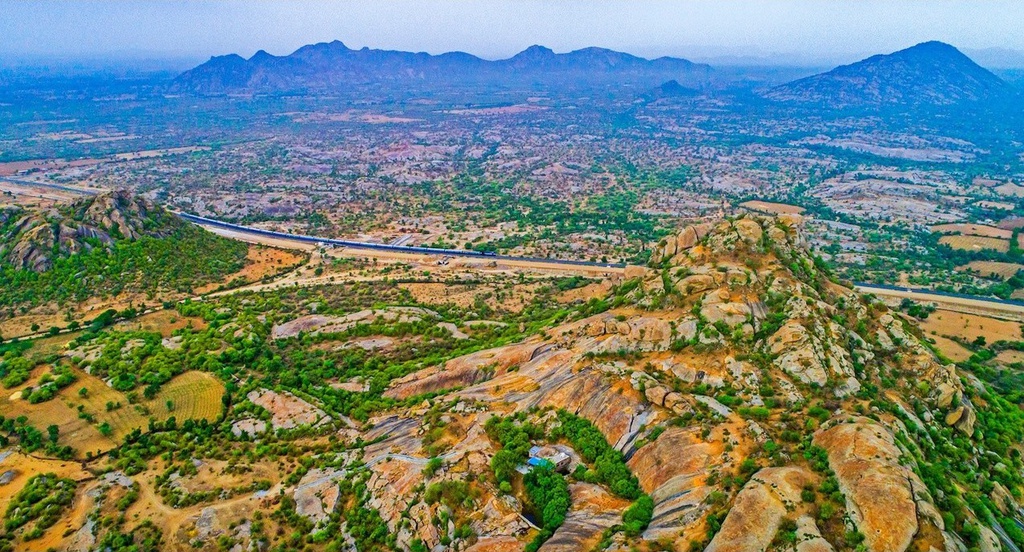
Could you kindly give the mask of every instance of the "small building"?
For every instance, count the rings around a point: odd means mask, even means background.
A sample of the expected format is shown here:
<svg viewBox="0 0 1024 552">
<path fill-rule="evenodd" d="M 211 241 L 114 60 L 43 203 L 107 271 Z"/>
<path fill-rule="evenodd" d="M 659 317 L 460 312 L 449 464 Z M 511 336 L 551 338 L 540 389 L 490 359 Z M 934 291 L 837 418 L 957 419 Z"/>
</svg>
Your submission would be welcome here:
<svg viewBox="0 0 1024 552">
<path fill-rule="evenodd" d="M 555 471 L 563 472 L 567 471 L 571 463 L 572 459 L 570 455 L 554 446 L 533 446 L 529 452 L 530 458 L 528 462 L 531 466 L 541 465 L 535 462 L 545 462 L 551 465 Z"/>
</svg>

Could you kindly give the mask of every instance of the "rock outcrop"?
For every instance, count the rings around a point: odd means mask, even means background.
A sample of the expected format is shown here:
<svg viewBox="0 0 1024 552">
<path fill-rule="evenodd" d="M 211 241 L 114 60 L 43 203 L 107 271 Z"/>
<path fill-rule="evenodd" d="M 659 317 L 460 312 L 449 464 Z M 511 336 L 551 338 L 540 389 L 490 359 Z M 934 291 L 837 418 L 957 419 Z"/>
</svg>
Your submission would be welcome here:
<svg viewBox="0 0 1024 552">
<path fill-rule="evenodd" d="M 814 435 L 814 444 L 823 447 L 828 453 L 829 465 L 835 473 L 841 489 L 846 498 L 848 511 L 855 524 L 865 536 L 865 544 L 870 552 L 902 552 L 908 548 L 919 529 L 917 489 L 925 488 L 914 473 L 900 463 L 900 451 L 891 432 L 886 428 L 866 418 L 857 418 L 850 421 L 840 421 Z"/>
<path fill-rule="evenodd" d="M 737 495 L 732 507 L 721 528 L 704 552 L 753 552 L 766 550 L 772 542 L 784 518 L 793 515 L 793 511 L 801 505 L 801 491 L 803 487 L 816 481 L 815 475 L 803 468 L 793 467 L 767 468 L 758 471 Z M 808 518 L 804 523 L 804 533 L 820 537 L 814 522 Z"/>
<path fill-rule="evenodd" d="M 17 268 L 39 272 L 50 269 L 57 256 L 66 256 L 90 250 L 96 247 L 112 247 L 117 240 L 134 240 L 143 236 L 166 237 L 185 223 L 172 214 L 144 199 L 125 191 L 114 191 L 83 199 L 64 207 L 35 211 L 12 208 L 0 210 L 0 260 Z"/>
</svg>

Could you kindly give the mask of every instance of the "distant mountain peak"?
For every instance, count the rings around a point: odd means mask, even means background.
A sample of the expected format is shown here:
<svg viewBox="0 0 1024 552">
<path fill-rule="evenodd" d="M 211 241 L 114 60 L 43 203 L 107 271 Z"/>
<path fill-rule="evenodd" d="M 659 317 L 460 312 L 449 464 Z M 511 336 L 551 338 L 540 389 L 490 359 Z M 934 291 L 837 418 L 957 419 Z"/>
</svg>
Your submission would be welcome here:
<svg viewBox="0 0 1024 552">
<path fill-rule="evenodd" d="M 890 54 L 875 55 L 855 63 L 838 67 L 828 72 L 797 80 L 768 90 L 764 95 L 775 101 L 821 104 L 834 108 L 862 107 L 937 106 L 975 102 L 1002 101 L 1013 94 L 1012 88 L 1000 78 L 978 65 L 952 45 L 937 41 L 927 41 Z"/>
<path fill-rule="evenodd" d="M 539 45 L 532 45 L 527 48 L 515 56 L 514 58 L 546 57 L 552 57 L 556 55 L 554 51 L 547 47 Z"/>
</svg>

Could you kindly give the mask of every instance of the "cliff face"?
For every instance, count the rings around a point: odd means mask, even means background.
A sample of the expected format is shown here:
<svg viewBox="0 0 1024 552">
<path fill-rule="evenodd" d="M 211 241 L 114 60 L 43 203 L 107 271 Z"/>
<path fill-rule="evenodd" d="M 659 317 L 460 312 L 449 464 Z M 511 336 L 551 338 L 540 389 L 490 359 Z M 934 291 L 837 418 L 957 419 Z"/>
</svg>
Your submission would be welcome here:
<svg viewBox="0 0 1024 552">
<path fill-rule="evenodd" d="M 17 268 L 40 272 L 49 269 L 57 257 L 71 255 L 99 247 L 111 247 L 116 240 L 134 240 L 143 236 L 166 237 L 181 223 L 179 219 L 147 201 L 124 191 L 116 191 L 84 199 L 63 207 L 37 211 L 10 208 L 0 212 L 0 260 Z"/>
<path fill-rule="evenodd" d="M 610 295 L 611 310 L 552 328 L 525 342 L 475 353 L 397 380 L 385 395 L 399 399 L 452 389 L 444 417 L 453 437 L 441 457 L 445 464 L 433 477 L 423 476 L 429 405 L 371 420 L 363 461 L 372 473 L 368 483 L 382 516 L 404 545 L 418 538 L 431 548 L 446 534 L 435 522 L 440 507 L 417 500 L 423 485 L 443 481 L 472 481 L 477 509 L 464 515 L 476 537 L 452 548 L 520 550 L 533 534 L 527 519 L 520 517 L 521 495 L 500 493 L 490 478 L 489 462 L 499 446 L 488 438 L 482 426 L 493 415 L 520 413 L 540 424 L 556 425 L 550 409 L 563 409 L 589 420 L 623 456 L 654 504 L 653 520 L 641 535 L 630 537 L 613 529 L 628 504 L 589 482 L 573 483 L 570 515 L 542 550 L 589 549 L 610 531 L 612 549 L 645 548 L 688 550 L 693 542 L 712 551 L 800 550 L 805 552 L 862 549 L 878 552 L 968 549 L 934 491 L 934 481 L 924 479 L 923 451 L 942 446 L 968 447 L 968 463 L 993 454 L 978 435 L 976 406 L 954 366 L 941 363 L 923 342 L 915 326 L 882 305 L 834 282 L 804 249 L 798 217 L 748 218 L 690 227 L 658 244 L 650 268 L 631 268 L 628 280 Z M 978 528 L 986 545 L 993 543 L 992 518 L 959 500 L 956 521 Z M 1015 509 L 1012 497 L 1003 512 Z"/>
</svg>

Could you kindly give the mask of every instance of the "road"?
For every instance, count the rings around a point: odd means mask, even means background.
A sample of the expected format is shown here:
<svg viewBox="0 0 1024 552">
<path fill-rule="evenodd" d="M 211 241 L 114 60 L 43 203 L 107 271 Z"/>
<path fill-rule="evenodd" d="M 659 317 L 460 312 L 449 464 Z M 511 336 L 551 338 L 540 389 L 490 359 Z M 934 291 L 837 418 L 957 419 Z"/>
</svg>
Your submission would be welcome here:
<svg viewBox="0 0 1024 552">
<path fill-rule="evenodd" d="M 51 189 L 74 193 L 89 196 L 96 195 L 98 191 L 60 185 L 29 180 L 12 178 L 8 177 L 0 176 L 0 181 L 23 186 Z"/>
<path fill-rule="evenodd" d="M 625 269 L 625 263 L 615 263 L 533 257 L 525 257 L 498 255 L 492 252 L 483 252 L 459 249 L 447 249 L 385 244 L 333 239 L 306 235 L 270 231 L 183 213 L 178 213 L 182 218 L 203 226 L 216 227 L 239 232 L 264 236 L 275 239 L 290 240 L 318 245 L 414 254 L 456 257 L 467 257 L 488 260 L 539 263 L 550 265 L 580 266 L 607 269 Z"/>
<path fill-rule="evenodd" d="M 337 240 L 304 235 L 268 231 L 186 214 L 179 214 L 185 219 L 201 225 L 230 231 L 234 238 L 248 236 L 262 240 L 291 241 L 307 245 L 328 245 L 382 252 L 455 257 L 466 257 L 493 261 L 524 268 L 556 269 L 563 268 L 591 268 L 613 273 L 621 273 L 626 265 L 619 263 L 607 263 L 573 260 L 498 255 L 466 250 L 439 249 L 388 244 L 380 244 L 343 240 Z M 1024 317 L 1024 302 L 897 286 L 862 283 L 854 284 L 858 291 L 883 296 L 914 299 L 918 301 L 931 302 L 949 310 L 977 310 L 1012 314 L 1014 318 Z"/>
<path fill-rule="evenodd" d="M 1024 321 L 1024 303 L 994 298 L 977 297 L 951 293 L 937 292 L 931 290 L 893 286 L 856 283 L 855 287 L 857 291 L 874 294 L 881 297 L 908 298 L 919 302 L 934 303 L 940 309 L 1009 319 L 1017 321 Z"/>
</svg>

